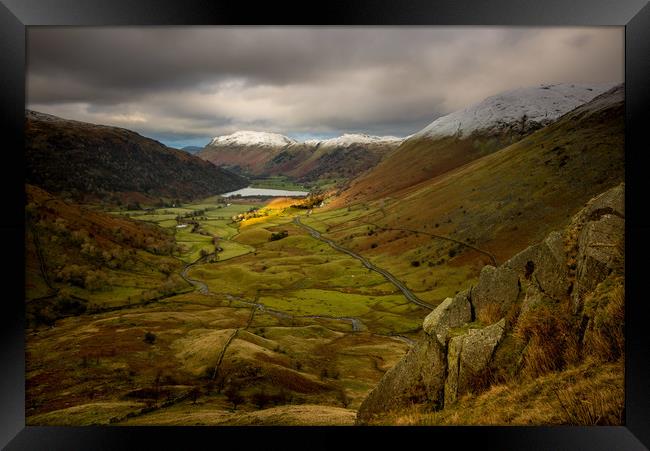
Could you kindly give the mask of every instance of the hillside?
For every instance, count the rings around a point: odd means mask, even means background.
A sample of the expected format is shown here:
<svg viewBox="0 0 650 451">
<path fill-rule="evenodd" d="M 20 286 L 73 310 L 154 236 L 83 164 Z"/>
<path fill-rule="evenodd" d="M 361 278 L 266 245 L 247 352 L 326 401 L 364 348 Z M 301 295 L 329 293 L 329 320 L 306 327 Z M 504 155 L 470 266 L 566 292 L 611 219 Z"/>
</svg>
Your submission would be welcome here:
<svg viewBox="0 0 650 451">
<path fill-rule="evenodd" d="M 26 295 L 28 326 L 50 325 L 59 318 L 94 310 L 99 310 L 146 302 L 171 293 L 187 290 L 191 287 L 173 272 L 180 270 L 181 264 L 173 255 L 178 248 L 173 235 L 153 225 L 67 203 L 32 185 L 26 185 L 26 234 L 25 238 L 26 264 Z"/>
<path fill-rule="evenodd" d="M 525 249 L 498 267 L 488 265 L 483 268 L 476 285 L 444 300 L 423 322 L 424 336 L 399 363 L 386 373 L 379 384 L 362 403 L 357 416 L 359 423 L 374 422 L 396 424 L 623 424 L 624 390 L 623 365 L 624 341 L 624 257 L 625 203 L 624 188 L 622 184 L 592 199 L 573 217 L 567 227 L 549 234 L 544 240 Z M 424 409 L 413 409 L 414 403 Z"/>
<path fill-rule="evenodd" d="M 195 146 L 186 146 L 179 149 L 191 154 L 196 154 L 203 150 L 203 147 Z"/>
<path fill-rule="evenodd" d="M 347 203 L 363 200 L 378 199 L 441 174 L 514 143 L 535 131 L 551 123 L 560 116 L 612 88 L 612 84 L 591 85 L 569 84 L 556 84 L 517 89 L 501 93 L 461 110 L 439 118 L 422 130 L 412 135 L 371 171 L 353 182 L 341 196 Z"/>
<path fill-rule="evenodd" d="M 275 133 L 251 131 L 239 131 L 229 135 L 216 136 L 197 156 L 218 166 L 229 168 L 239 173 L 251 175 L 262 175 L 265 164 L 284 149 L 297 141 L 285 136 Z"/>
<path fill-rule="evenodd" d="M 391 136 L 383 137 L 371 136 L 363 134 L 345 134 L 339 137 L 323 140 L 308 140 L 304 142 L 298 142 L 282 135 L 272 133 L 242 131 L 229 135 L 215 137 L 198 156 L 213 163 L 246 175 L 267 177 L 280 175 L 302 183 L 310 183 L 327 180 L 349 180 L 373 167 L 389 152 L 398 146 L 403 139 Z"/>
<path fill-rule="evenodd" d="M 29 425 L 166 424 L 350 424 L 354 419 L 363 424 L 431 424 L 622 423 L 622 249 L 624 174 L 623 89 L 620 85 L 509 146 L 379 200 L 337 205 L 334 197 L 305 209 L 292 200 L 229 202 L 213 198 L 171 207 L 106 211 L 65 202 L 36 187 L 27 186 L 27 308 L 30 322 L 26 343 L 26 412 Z"/>
<path fill-rule="evenodd" d="M 129 130 L 68 120 L 28 110 L 26 114 L 25 134 L 26 182 L 40 187 L 52 193 L 88 201 L 100 199 L 111 202 L 130 200 L 149 202 L 161 199 L 189 200 L 235 190 L 246 186 L 248 182 L 244 178 L 217 167 L 185 152 L 167 147 L 157 141 L 143 137 Z"/>
<path fill-rule="evenodd" d="M 585 202 L 598 193 L 624 180 L 624 87 L 619 86 L 567 114 L 555 122 L 514 144 L 463 166 L 377 201 L 361 202 L 342 208 L 335 197 L 328 205 L 325 211 L 316 213 L 304 222 L 326 233 L 327 237 L 364 256 L 398 276 L 425 301 L 436 303 L 473 283 L 484 264 L 504 261 L 534 242 L 541 239 L 551 230 L 563 227 Z"/>
<path fill-rule="evenodd" d="M 402 139 L 394 137 L 379 137 L 360 134 L 345 134 L 339 137 L 326 140 L 310 140 L 303 143 L 298 143 L 290 146 L 272 158 L 265 166 L 265 172 L 269 174 L 283 174 L 303 183 L 314 182 L 318 180 L 350 180 L 377 165 L 389 152 L 393 150 L 401 143 Z"/>
</svg>

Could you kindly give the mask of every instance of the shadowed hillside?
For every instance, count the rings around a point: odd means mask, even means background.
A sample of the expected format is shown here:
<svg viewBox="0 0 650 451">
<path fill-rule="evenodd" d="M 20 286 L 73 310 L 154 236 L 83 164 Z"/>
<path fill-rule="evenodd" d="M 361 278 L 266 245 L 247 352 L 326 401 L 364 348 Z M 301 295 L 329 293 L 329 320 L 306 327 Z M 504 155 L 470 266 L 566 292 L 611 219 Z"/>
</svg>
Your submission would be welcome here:
<svg viewBox="0 0 650 451">
<path fill-rule="evenodd" d="M 244 178 L 217 167 L 185 152 L 169 148 L 158 142 L 125 129 L 67 120 L 27 110 L 25 129 L 26 181 L 55 194 L 66 195 L 78 200 L 103 200 L 114 202 L 126 200 L 151 201 L 163 198 L 189 200 L 235 190 L 246 186 L 248 182 Z"/>
<path fill-rule="evenodd" d="M 34 186 L 26 185 L 26 293 L 28 326 L 52 325 L 58 318 L 106 308 L 113 308 L 147 301 L 175 292 L 188 290 L 190 286 L 174 272 L 180 270 L 181 263 L 171 256 L 178 250 L 173 234 L 153 225 L 116 216 L 67 203 Z"/>
<path fill-rule="evenodd" d="M 329 145 L 325 142 L 314 145 L 298 144 L 291 146 L 276 155 L 266 164 L 265 171 L 270 174 L 284 174 L 303 183 L 315 182 L 319 180 L 349 180 L 376 166 L 389 152 L 395 149 L 399 142 L 355 143 L 347 145 Z"/>
</svg>

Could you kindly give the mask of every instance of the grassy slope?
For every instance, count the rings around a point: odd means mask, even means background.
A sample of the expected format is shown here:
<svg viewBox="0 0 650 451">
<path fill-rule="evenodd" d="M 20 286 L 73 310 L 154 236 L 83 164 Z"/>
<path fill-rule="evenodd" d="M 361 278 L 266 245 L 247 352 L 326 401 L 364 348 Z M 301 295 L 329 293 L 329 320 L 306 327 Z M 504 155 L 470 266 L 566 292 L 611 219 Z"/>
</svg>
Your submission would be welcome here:
<svg viewBox="0 0 650 451">
<path fill-rule="evenodd" d="M 364 333 L 352 334 L 331 331 L 312 320 L 289 322 L 261 312 L 256 315 L 247 332 L 240 332 L 226 352 L 217 380 L 213 383 L 210 378 L 221 347 L 235 328 L 245 327 L 250 313 L 250 307 L 232 305 L 209 296 L 192 293 L 166 299 L 155 305 L 97 315 L 66 318 L 53 328 L 29 334 L 27 340 L 27 424 L 106 424 L 112 421 L 128 424 L 190 424 L 185 421 L 208 424 L 249 422 L 239 412 L 256 417 L 255 394 L 263 391 L 272 397 L 264 407 L 287 405 L 284 409 L 300 411 L 303 404 L 316 404 L 322 407 L 309 409 L 314 416 L 285 420 L 291 423 L 304 423 L 333 410 L 336 415 L 326 422 L 349 423 L 352 417 L 351 411 L 339 412 L 336 408 L 356 408 L 385 371 L 403 355 L 407 345 L 396 340 Z M 236 386 L 244 400 L 234 413 L 226 394 L 229 386 Z M 197 405 L 189 399 L 172 400 L 193 390 L 198 390 Z M 154 343 L 146 343 L 143 339 L 147 331 L 156 336 Z M 340 412 L 345 419 L 339 421 Z"/>
<path fill-rule="evenodd" d="M 452 406 L 436 412 L 427 412 L 417 408 L 404 412 L 394 412 L 382 417 L 372 424 L 399 425 L 527 425 L 600 424 L 615 425 L 624 424 L 621 414 L 624 410 L 624 364 L 622 360 L 614 363 L 587 362 L 560 372 L 553 372 L 534 379 L 516 383 L 495 385 L 485 392 L 477 395 L 469 394 L 462 397 Z"/>
<path fill-rule="evenodd" d="M 314 150 L 298 150 L 291 149 L 279 154 L 267 164 L 267 172 L 275 174 L 285 174 L 300 181 L 313 183 L 319 180 L 342 179 L 349 180 L 374 167 L 391 151 L 395 148 L 395 144 L 367 145 L 353 145 L 345 147 L 338 147 L 320 146 Z"/>
<path fill-rule="evenodd" d="M 446 138 L 442 139 L 414 138 L 406 141 L 400 146 L 391 152 L 375 167 L 367 173 L 352 182 L 350 186 L 335 202 L 340 206 L 360 201 L 365 201 L 378 199 L 391 195 L 397 191 L 432 178 L 508 145 L 511 141 L 491 137 L 476 136 L 465 139 Z"/>
<path fill-rule="evenodd" d="M 434 178 L 395 193 L 389 197 L 376 201 L 358 202 L 346 208 L 338 208 L 335 200 L 326 211 L 317 211 L 304 222 L 326 232 L 332 239 L 368 257 L 378 265 L 386 268 L 401 278 L 425 300 L 439 301 L 474 282 L 482 266 L 491 262 L 488 257 L 466 247 L 426 235 L 435 234 L 469 243 L 492 253 L 500 263 L 532 243 L 541 239 L 550 231 L 563 227 L 571 216 L 591 197 L 622 181 L 624 174 L 624 148 L 622 91 L 612 95 L 592 112 L 588 106 L 576 109 L 554 124 L 540 130 L 512 145 Z M 418 234 L 402 231 L 385 231 L 376 226 L 425 232 Z M 390 181 L 382 179 L 374 182 L 380 184 Z"/>
</svg>

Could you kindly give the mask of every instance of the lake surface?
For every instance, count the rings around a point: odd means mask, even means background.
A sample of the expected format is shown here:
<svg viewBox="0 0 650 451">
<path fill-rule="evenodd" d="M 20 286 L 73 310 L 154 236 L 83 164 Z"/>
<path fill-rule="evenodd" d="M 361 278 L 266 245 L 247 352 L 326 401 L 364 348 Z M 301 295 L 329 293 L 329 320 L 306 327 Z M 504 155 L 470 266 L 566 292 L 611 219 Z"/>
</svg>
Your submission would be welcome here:
<svg viewBox="0 0 650 451">
<path fill-rule="evenodd" d="M 227 197 L 231 197 L 237 195 L 244 197 L 259 196 L 284 197 L 304 197 L 308 195 L 308 192 L 304 191 L 294 191 L 273 189 L 261 188 L 254 188 L 248 187 L 239 190 L 223 194 L 220 196 Z"/>
</svg>

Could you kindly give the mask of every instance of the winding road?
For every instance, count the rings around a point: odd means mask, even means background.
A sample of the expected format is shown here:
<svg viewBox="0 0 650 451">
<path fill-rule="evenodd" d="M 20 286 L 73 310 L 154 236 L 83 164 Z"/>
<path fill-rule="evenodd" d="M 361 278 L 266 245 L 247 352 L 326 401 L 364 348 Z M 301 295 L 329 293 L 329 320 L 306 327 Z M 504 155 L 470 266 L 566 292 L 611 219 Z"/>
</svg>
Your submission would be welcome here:
<svg viewBox="0 0 650 451">
<path fill-rule="evenodd" d="M 311 227 L 306 225 L 301 222 L 299 217 L 295 217 L 293 221 L 294 223 L 305 230 L 314 238 L 326 243 L 336 250 L 346 254 L 360 261 L 365 267 L 382 275 L 387 280 L 397 287 L 404 295 L 408 300 L 426 309 L 433 310 L 434 307 L 421 300 L 410 291 L 405 285 L 389 272 L 381 268 L 376 266 L 364 257 L 354 252 L 339 245 L 333 241 L 322 236 L 321 233 Z"/>
</svg>

